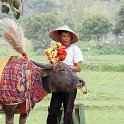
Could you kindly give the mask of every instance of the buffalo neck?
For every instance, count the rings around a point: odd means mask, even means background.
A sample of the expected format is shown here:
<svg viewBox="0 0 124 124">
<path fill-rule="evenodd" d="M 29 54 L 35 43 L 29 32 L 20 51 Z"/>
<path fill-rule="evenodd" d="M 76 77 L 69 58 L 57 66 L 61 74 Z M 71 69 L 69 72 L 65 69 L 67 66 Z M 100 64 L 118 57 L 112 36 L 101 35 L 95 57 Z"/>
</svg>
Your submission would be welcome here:
<svg viewBox="0 0 124 124">
<path fill-rule="evenodd" d="M 50 93 L 51 91 L 49 87 L 49 82 L 47 77 L 42 77 L 43 88 L 44 88 L 46 92 Z"/>
</svg>

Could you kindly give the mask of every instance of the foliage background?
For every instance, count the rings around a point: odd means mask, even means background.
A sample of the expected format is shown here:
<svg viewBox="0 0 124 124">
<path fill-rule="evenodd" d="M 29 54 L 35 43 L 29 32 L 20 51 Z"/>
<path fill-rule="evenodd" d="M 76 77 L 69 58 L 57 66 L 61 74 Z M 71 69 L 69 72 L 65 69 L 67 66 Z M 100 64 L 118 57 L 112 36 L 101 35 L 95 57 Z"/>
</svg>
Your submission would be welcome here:
<svg viewBox="0 0 124 124">
<path fill-rule="evenodd" d="M 109 23 L 113 25 L 112 30 L 105 35 L 101 35 L 98 42 L 96 34 L 87 34 L 90 36 L 90 40 L 86 39 L 80 39 L 76 45 L 80 47 L 85 60 L 82 66 L 83 70 L 78 75 L 86 80 L 86 82 L 88 89 L 88 95 L 83 95 L 79 89 L 75 103 L 83 103 L 85 111 L 86 124 L 123 124 L 124 122 L 124 86 L 124 45 L 123 32 L 121 32 L 124 26 L 123 25 L 120 14 L 118 14 L 120 7 L 124 4 L 124 0 L 73 0 L 69 1 L 65 0 L 34 0 L 36 1 L 29 0 L 25 0 L 23 3 L 23 8 L 20 7 L 21 12 L 23 12 L 19 20 L 15 20 L 22 26 L 25 33 L 25 35 L 28 40 L 26 40 L 26 51 L 30 59 L 40 62 L 47 62 L 46 57 L 44 54 L 44 49 L 50 45 L 51 41 L 48 36 L 48 32 L 53 29 L 58 27 L 60 25 L 66 24 L 80 36 L 80 32 L 83 27 L 83 23 L 88 19 L 97 15 L 100 15 L 106 19 L 108 19 Z M 27 124 L 44 124 L 46 121 L 51 94 L 49 94 L 46 98 L 36 105 L 27 120 Z M 2 28 L 1 23 L 2 19 L 6 17 L 13 18 L 11 13 L 7 15 L 0 13 L 0 59 L 9 55 L 20 55 L 12 49 L 10 45 L 2 38 Z M 0 124 L 5 124 L 5 116 L 0 114 Z M 18 124 L 19 115 L 15 115 L 15 124 Z M 114 30 L 117 32 L 111 32 L 114 28 L 120 30 Z M 123 33 L 118 36 L 117 33 Z M 44 46 L 47 44 L 48 42 L 48 46 Z M 121 22 L 121 27 L 119 26 Z M 36 25 L 36 29 L 34 28 Z"/>
<path fill-rule="evenodd" d="M 117 42 L 118 41 L 119 42 L 117 35 L 119 34 L 119 36 L 123 36 L 124 28 L 123 22 L 124 20 L 123 14 L 124 10 L 124 0 L 73 0 L 69 1 L 63 0 L 64 1 L 58 0 L 34 0 L 36 1 L 29 0 L 23 1 L 23 2 L 20 6 L 21 17 L 20 18 L 17 22 L 24 27 L 26 37 L 31 40 L 33 44 L 34 44 L 37 40 L 38 44 L 35 43 L 34 47 L 37 49 L 38 47 L 43 49 L 45 47 L 49 47 L 49 45 L 48 45 L 51 41 L 48 37 L 48 33 L 59 26 L 67 24 L 71 29 L 75 31 L 79 37 L 79 40 L 84 41 L 90 40 L 93 39 L 99 41 L 102 39 L 102 41 L 109 41 L 113 43 Z M 0 19 L 2 20 L 3 17 L 6 17 L 13 18 L 13 16 L 10 12 L 8 15 L 0 13 Z M 88 24 L 87 21 L 92 18 L 92 21 Z M 100 21 L 100 19 L 103 20 L 108 20 L 106 21 Z M 96 24 L 94 22 L 95 20 Z M 105 26 L 108 25 L 107 27 Z M 35 39 L 36 41 L 33 40 Z"/>
</svg>

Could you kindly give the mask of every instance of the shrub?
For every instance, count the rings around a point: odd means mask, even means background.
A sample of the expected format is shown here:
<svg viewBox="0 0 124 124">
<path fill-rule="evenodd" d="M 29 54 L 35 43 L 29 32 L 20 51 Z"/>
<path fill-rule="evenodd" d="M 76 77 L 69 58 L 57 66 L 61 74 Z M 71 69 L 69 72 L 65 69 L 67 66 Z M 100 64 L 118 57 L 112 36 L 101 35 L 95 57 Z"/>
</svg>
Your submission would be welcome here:
<svg viewBox="0 0 124 124">
<path fill-rule="evenodd" d="M 120 55 L 124 55 L 124 47 L 122 46 L 118 47 L 114 46 L 116 47 L 113 47 L 109 45 L 107 46 L 97 45 L 97 46 L 93 48 L 93 49 L 96 54 L 103 55 L 114 55 L 112 54 Z"/>
<path fill-rule="evenodd" d="M 108 64 L 97 64 L 95 65 L 94 63 L 94 65 L 83 63 L 82 66 L 83 69 L 88 70 L 102 71 L 111 71 L 120 72 L 124 72 L 124 64 L 116 65 L 114 65 L 110 64 L 112 65 Z"/>
</svg>

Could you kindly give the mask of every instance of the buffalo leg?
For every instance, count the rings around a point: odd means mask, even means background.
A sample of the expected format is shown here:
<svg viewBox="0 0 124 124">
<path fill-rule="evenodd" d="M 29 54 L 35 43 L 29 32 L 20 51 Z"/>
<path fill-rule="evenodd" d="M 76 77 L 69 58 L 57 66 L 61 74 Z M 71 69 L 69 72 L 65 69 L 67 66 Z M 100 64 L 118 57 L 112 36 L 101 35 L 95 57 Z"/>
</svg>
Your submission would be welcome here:
<svg viewBox="0 0 124 124">
<path fill-rule="evenodd" d="M 6 120 L 6 124 L 13 124 L 14 117 L 14 113 L 17 105 L 7 105 L 9 106 L 5 106 L 5 110 Z"/>
<path fill-rule="evenodd" d="M 20 114 L 19 124 L 25 124 L 27 117 L 27 113 L 23 113 L 25 114 Z"/>
</svg>

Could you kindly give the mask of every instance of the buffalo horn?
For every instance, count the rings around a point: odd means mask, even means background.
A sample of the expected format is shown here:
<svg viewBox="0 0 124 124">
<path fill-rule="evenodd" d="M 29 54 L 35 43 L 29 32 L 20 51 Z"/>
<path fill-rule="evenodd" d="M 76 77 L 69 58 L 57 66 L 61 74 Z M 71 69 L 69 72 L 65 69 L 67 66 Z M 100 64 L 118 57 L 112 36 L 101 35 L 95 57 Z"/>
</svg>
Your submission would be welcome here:
<svg viewBox="0 0 124 124">
<path fill-rule="evenodd" d="M 53 65 L 52 64 L 48 64 L 38 63 L 31 60 L 32 63 L 39 67 L 46 69 L 53 69 Z"/>
</svg>

